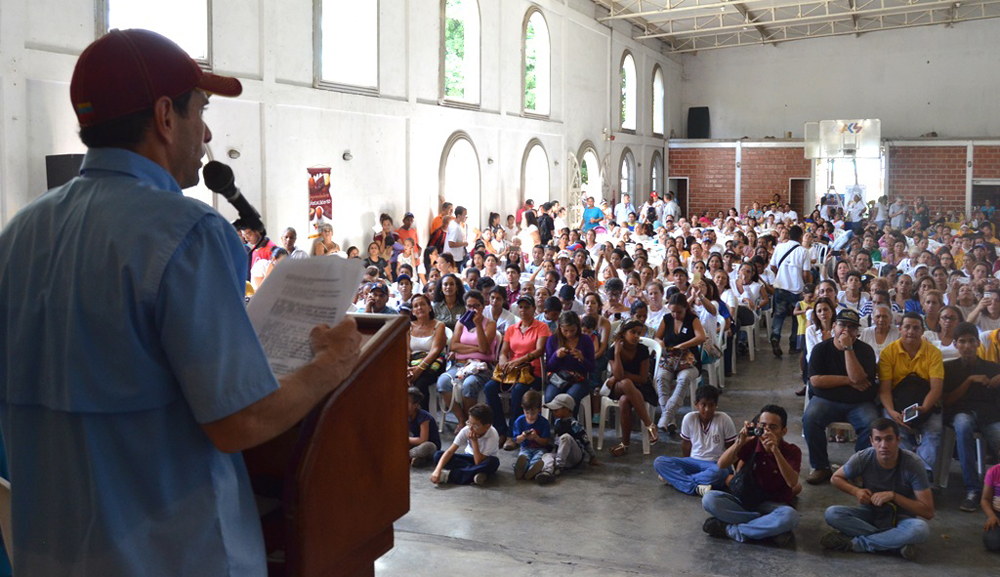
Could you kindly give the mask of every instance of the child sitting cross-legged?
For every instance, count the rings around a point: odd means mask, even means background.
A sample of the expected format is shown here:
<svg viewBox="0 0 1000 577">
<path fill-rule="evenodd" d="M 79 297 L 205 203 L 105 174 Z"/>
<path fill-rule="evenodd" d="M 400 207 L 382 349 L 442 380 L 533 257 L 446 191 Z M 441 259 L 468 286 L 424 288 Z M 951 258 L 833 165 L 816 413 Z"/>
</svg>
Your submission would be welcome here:
<svg viewBox="0 0 1000 577">
<path fill-rule="evenodd" d="M 722 489 L 728 470 L 720 470 L 716 464 L 723 452 L 734 443 L 738 435 L 735 425 L 727 414 L 716 411 L 720 392 L 715 386 L 707 385 L 697 389 L 695 400 L 695 410 L 685 415 L 681 427 L 682 449 L 683 457 L 657 457 L 654 462 L 654 467 L 661 481 L 672 486 L 680 492 L 692 495 L 697 494 L 702 496 L 713 488 Z"/>
<path fill-rule="evenodd" d="M 562 393 L 555 396 L 552 401 L 544 405 L 551 411 L 554 449 L 552 453 L 545 453 L 542 457 L 542 470 L 535 478 L 539 484 L 547 484 L 552 482 L 556 475 L 560 474 L 563 469 L 576 467 L 582 463 L 585 455 L 589 457 L 589 464 L 593 466 L 601 466 L 588 434 L 585 429 L 573 416 L 575 401 L 570 394 Z"/>
<path fill-rule="evenodd" d="M 434 484 L 485 484 L 487 477 L 499 469 L 499 435 L 493 427 L 493 413 L 488 405 L 480 403 L 472 406 L 469 410 L 469 416 L 465 426 L 460 430 L 453 443 L 446 451 L 439 451 L 434 455 L 435 469 L 430 478 Z M 457 452 L 464 448 L 463 454 Z"/>
<path fill-rule="evenodd" d="M 417 467 L 426 465 L 441 446 L 440 434 L 435 421 L 428 411 L 421 409 L 420 405 L 423 399 L 423 395 L 417 387 L 409 387 L 408 392 L 409 454 L 411 461 L 411 466 Z"/>
<path fill-rule="evenodd" d="M 515 479 L 531 480 L 541 471 L 543 466 L 542 457 L 549 445 L 549 440 L 551 436 L 549 423 L 545 418 L 540 416 L 542 400 L 541 393 L 535 390 L 529 390 L 524 395 L 522 402 L 524 414 L 516 419 L 511 433 L 515 441 L 520 444 L 520 450 L 515 465 Z"/>
</svg>

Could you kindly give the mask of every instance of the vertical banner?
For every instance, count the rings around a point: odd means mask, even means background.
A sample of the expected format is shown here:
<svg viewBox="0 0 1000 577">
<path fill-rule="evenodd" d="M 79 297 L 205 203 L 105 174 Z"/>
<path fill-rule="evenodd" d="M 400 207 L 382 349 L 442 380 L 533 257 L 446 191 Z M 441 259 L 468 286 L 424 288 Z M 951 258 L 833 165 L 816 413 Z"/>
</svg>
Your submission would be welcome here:
<svg viewBox="0 0 1000 577">
<path fill-rule="evenodd" d="M 308 183 L 309 197 L 309 221 L 313 236 L 319 236 L 319 227 L 323 224 L 331 224 L 330 218 L 332 211 L 332 198 L 330 194 L 330 167 L 317 166 L 306 169 L 309 175 Z"/>
</svg>

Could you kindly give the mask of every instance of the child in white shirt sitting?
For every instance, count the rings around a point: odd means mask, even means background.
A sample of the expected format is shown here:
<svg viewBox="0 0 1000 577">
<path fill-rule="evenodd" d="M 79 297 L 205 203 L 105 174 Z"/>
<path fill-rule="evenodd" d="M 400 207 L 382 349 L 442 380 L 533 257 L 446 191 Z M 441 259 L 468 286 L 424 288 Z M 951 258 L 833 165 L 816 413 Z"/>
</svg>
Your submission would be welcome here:
<svg viewBox="0 0 1000 577">
<path fill-rule="evenodd" d="M 459 431 L 450 447 L 445 451 L 439 451 L 434 455 L 435 469 L 430 478 L 434 484 L 455 484 L 466 485 L 474 483 L 478 485 L 484 485 L 488 476 L 499 469 L 499 435 L 493 427 L 493 413 L 488 405 L 479 403 L 469 409 L 469 416 L 465 426 Z M 463 454 L 457 452 L 464 448 Z"/>
</svg>

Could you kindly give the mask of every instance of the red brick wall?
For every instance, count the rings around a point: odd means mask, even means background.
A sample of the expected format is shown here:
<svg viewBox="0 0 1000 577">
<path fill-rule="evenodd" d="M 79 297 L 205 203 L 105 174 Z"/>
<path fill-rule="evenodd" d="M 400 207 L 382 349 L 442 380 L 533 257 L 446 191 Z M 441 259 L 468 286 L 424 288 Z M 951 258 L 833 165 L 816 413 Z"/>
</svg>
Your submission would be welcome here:
<svg viewBox="0 0 1000 577">
<path fill-rule="evenodd" d="M 688 195 L 689 201 L 689 213 L 699 215 L 705 210 L 724 210 L 732 206 L 734 197 L 735 183 L 735 148 L 671 148 L 669 152 L 669 177 L 689 177 Z"/>
<path fill-rule="evenodd" d="M 975 146 L 973 151 L 974 157 L 973 174 L 973 178 L 979 179 L 992 178 L 1000 178 L 1000 146 Z"/>
<path fill-rule="evenodd" d="M 908 203 L 918 196 L 922 196 L 931 208 L 932 213 L 939 211 L 959 210 L 964 211 L 966 178 L 966 147 L 943 147 L 890 147 L 887 165 L 889 194 L 891 198 L 901 195 Z"/>
<path fill-rule="evenodd" d="M 743 206 L 738 208 L 741 213 L 745 212 L 753 202 L 765 203 L 770 201 L 775 193 L 779 194 L 783 202 L 789 202 L 789 178 L 809 178 L 811 174 L 811 162 L 804 157 L 804 148 L 755 148 L 743 147 L 741 154 L 741 202 Z M 795 206 L 796 211 L 802 211 L 801 206 Z"/>
</svg>

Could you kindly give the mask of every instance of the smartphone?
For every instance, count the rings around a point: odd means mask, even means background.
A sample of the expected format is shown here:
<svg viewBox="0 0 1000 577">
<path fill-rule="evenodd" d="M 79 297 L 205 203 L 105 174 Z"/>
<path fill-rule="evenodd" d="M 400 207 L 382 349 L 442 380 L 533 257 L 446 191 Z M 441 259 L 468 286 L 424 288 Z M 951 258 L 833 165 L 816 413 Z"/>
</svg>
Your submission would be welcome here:
<svg viewBox="0 0 1000 577">
<path fill-rule="evenodd" d="M 470 330 L 474 328 L 474 324 L 473 319 L 475 315 L 475 312 L 471 310 L 468 310 L 460 317 L 459 322 L 468 329 Z"/>
<path fill-rule="evenodd" d="M 908 407 L 903 410 L 903 422 L 909 422 L 915 419 L 920 415 L 918 409 L 919 405 L 916 403 Z"/>
<path fill-rule="evenodd" d="M 958 282 L 961 284 L 970 284 L 971 280 L 970 278 L 965 276 L 960 276 L 962 277 L 958 277 Z"/>
<path fill-rule="evenodd" d="M 696 285 L 700 283 L 701 281 L 701 273 L 697 271 L 696 270 L 693 274 L 691 284 Z"/>
</svg>

